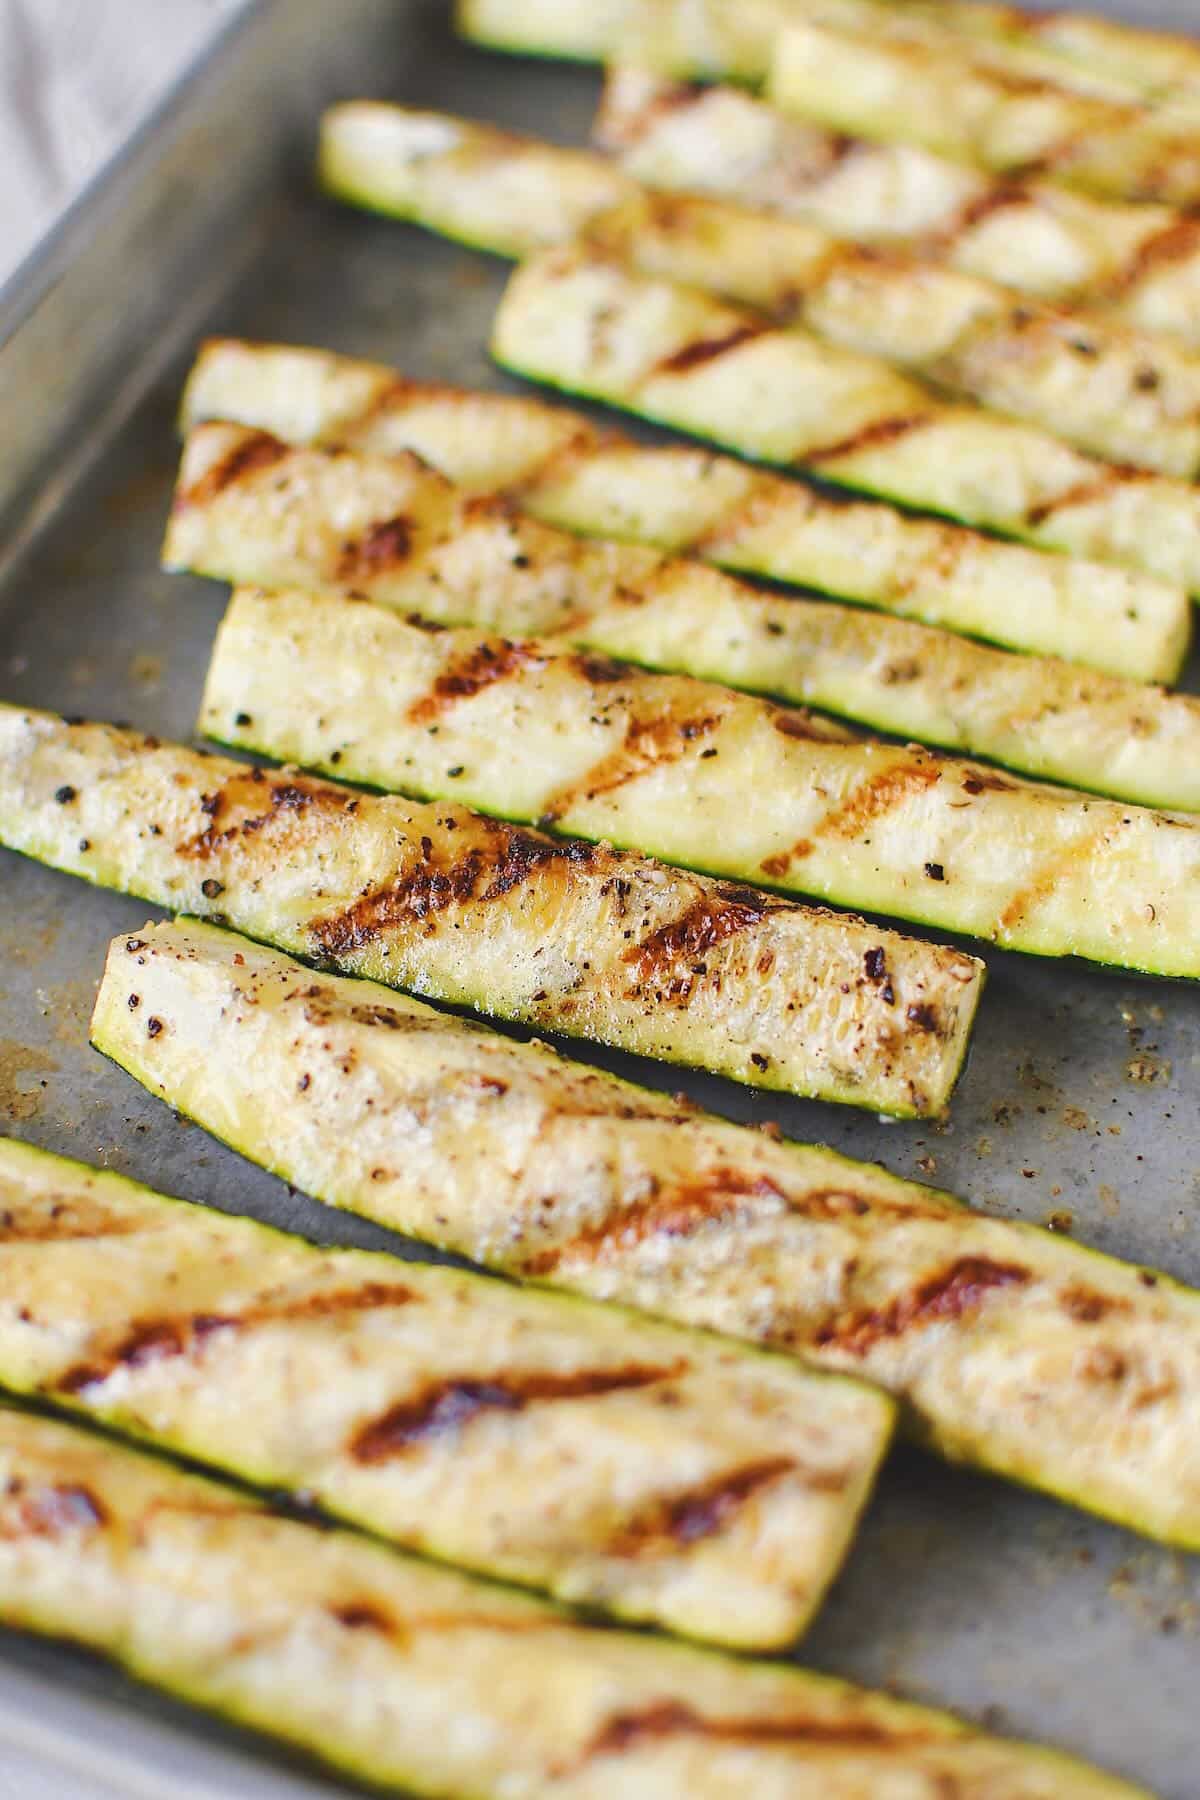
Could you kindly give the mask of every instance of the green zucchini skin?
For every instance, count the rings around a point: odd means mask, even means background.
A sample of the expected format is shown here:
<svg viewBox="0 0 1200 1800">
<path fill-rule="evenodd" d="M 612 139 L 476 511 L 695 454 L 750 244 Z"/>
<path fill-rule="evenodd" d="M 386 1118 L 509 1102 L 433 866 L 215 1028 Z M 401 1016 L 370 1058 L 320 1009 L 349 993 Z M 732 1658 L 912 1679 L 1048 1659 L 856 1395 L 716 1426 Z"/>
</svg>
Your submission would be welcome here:
<svg viewBox="0 0 1200 1800">
<path fill-rule="evenodd" d="M 951 34 L 899 35 L 797 17 L 773 39 L 768 90 L 775 104 L 828 126 L 869 137 L 914 142 L 939 154 L 972 162 L 998 173 L 1040 174 L 1099 197 L 1188 208 L 1200 201 L 1200 155 L 1196 106 L 1160 109 L 1140 103 L 1135 92 L 1080 91 L 1079 82 L 1055 82 L 1042 62 L 1031 72 L 1019 47 L 971 42 Z"/>
<path fill-rule="evenodd" d="M 749 1779 L 762 1800 L 881 1800 L 956 1792 L 965 1800 L 1135 1800 L 1141 1790 L 1054 1752 L 990 1737 L 950 1717 L 785 1665 L 750 1662 L 645 1636 L 590 1627 L 546 1603 L 405 1557 L 360 1537 L 274 1514 L 241 1492 L 66 1423 L 0 1407 L 0 1619 L 8 1626 L 83 1643 L 159 1689 L 299 1747 L 379 1790 L 483 1800 L 593 1800 L 616 1789 L 631 1800 L 735 1800 Z"/>
<path fill-rule="evenodd" d="M 455 805 L 364 795 L 284 769 L 267 772 L 117 729 L 5 706 L 0 709 L 0 842 L 59 869 L 173 909 L 222 918 L 248 935 L 332 966 L 495 1016 L 685 1064 L 779 1091 L 800 1091 L 909 1117 L 944 1109 L 963 1059 L 985 972 L 977 959 L 845 916 L 674 870 L 640 857 L 508 826 Z M 881 985 L 864 972 L 882 954 L 891 978 Z M 909 1008 L 937 1020 L 936 1032 L 906 1022 Z"/>
<path fill-rule="evenodd" d="M 1157 1273 L 1122 1264 L 1045 1230 L 978 1215 L 948 1196 L 821 1148 L 778 1140 L 451 1017 L 329 975 L 313 978 L 322 995 L 319 1026 L 297 1022 L 282 999 L 297 976 L 290 959 L 184 920 L 147 929 L 136 952 L 114 941 L 93 1018 L 92 1041 L 146 1087 L 251 1158 L 321 1199 L 515 1274 L 773 1346 L 880 1383 L 901 1402 L 904 1425 L 941 1455 L 1004 1475 L 1181 1546 L 1200 1547 L 1200 1296 Z M 151 1039 L 136 1025 L 126 1003 L 133 976 L 168 1028 Z M 300 1093 L 296 1069 L 312 1077 Z"/>
<path fill-rule="evenodd" d="M 1189 479 L 1200 469 L 1200 358 L 1185 348 L 1075 313 L 1032 305 L 1003 287 L 922 259 L 882 258 L 811 225 L 702 194 L 666 195 L 642 188 L 610 161 L 447 114 L 355 101 L 331 108 L 322 119 L 320 173 L 327 189 L 346 200 L 518 259 L 580 236 L 644 274 L 689 283 L 766 312 L 780 324 L 804 324 L 822 339 L 909 370 L 938 388 L 1030 422 L 1096 456 Z"/>
<path fill-rule="evenodd" d="M 519 266 L 510 280 L 493 327 L 492 353 L 503 367 L 714 441 L 763 462 L 806 467 L 828 480 L 1056 548 L 1134 567 L 1200 592 L 1200 492 L 1186 483 L 1098 462 L 1033 427 L 933 399 L 928 392 L 877 361 L 834 349 L 798 330 L 774 328 L 759 314 L 730 306 L 696 290 L 644 277 L 587 249 L 550 250 Z"/>
<path fill-rule="evenodd" d="M 214 340 L 203 347 L 187 383 L 182 411 L 185 430 L 207 421 L 238 421 L 294 443 L 390 455 L 413 450 L 472 493 L 501 495 L 544 524 L 586 535 L 623 539 L 849 598 L 892 614 L 1144 681 L 1171 681 L 1179 674 L 1190 641 L 1192 609 L 1185 590 L 1133 571 L 1046 553 L 867 501 L 831 500 L 808 486 L 709 452 L 677 445 L 651 448 L 594 425 L 582 414 L 526 397 L 466 391 L 405 380 L 386 367 L 318 350 Z M 168 525 L 168 564 L 189 566 L 203 540 L 203 517 L 193 495 L 188 520 L 179 508 Z M 554 607 L 527 602 L 506 628 L 543 632 L 560 628 Z M 796 629 L 796 610 L 781 606 L 769 622 Z M 510 607 L 524 591 L 513 572 L 504 578 Z M 370 592 L 383 596 L 384 578 L 359 571 Z M 888 623 L 872 617 L 865 626 L 890 643 Z M 706 608 L 734 590 L 711 586 Z M 633 581 L 638 564 L 622 565 L 622 584 Z M 744 683 L 723 669 L 691 669 Z M 229 487 L 254 482 L 253 471 L 244 471 Z M 550 539 L 539 538 L 540 555 L 548 555 Z"/>
<path fill-rule="evenodd" d="M 675 864 L 783 889 L 1044 955 L 1076 955 L 1165 975 L 1200 977 L 1200 822 L 1020 782 L 979 765 L 873 741 L 846 741 L 811 716 L 690 678 L 652 674 L 544 640 L 517 640 L 466 630 L 431 630 L 364 601 L 306 592 L 275 593 L 238 590 L 219 632 L 201 709 L 200 729 L 226 743 L 381 788 L 437 800 L 455 794 L 487 814 L 539 823 L 573 837 L 634 847 Z M 943 1021 L 926 1011 L 925 1029 L 940 1034 Z"/>
<path fill-rule="evenodd" d="M 891 1433 L 893 1404 L 874 1389 L 812 1373 L 789 1360 L 562 1296 L 379 1254 L 321 1249 L 252 1221 L 171 1200 L 118 1177 L 0 1138 L 0 1286 L 22 1304 L 0 1309 L 0 1384 L 15 1393 L 43 1397 L 261 1487 L 303 1494 L 330 1513 L 410 1549 L 631 1619 L 742 1648 L 781 1648 L 803 1631 L 844 1557 Z M 300 975 L 284 1007 L 312 1023 L 320 1007 Z M 146 1029 L 133 954 L 126 1007 Z M 297 1394 L 320 1395 L 320 1403 L 297 1415 Z"/>
<path fill-rule="evenodd" d="M 781 111 L 735 87 L 687 87 L 639 68 L 619 67 L 609 73 L 596 128 L 599 141 L 619 155 L 628 172 L 650 187 L 707 192 L 802 219 L 856 242 L 927 256 L 998 285 L 1117 319 L 1144 331 L 1200 346 L 1200 232 L 1191 216 L 1166 207 L 1105 202 L 1044 180 L 1015 181 L 933 155 L 915 144 L 853 141 L 849 155 L 844 135 Z"/>
<path fill-rule="evenodd" d="M 252 464 L 271 442 L 247 427 L 211 424 L 195 428 L 186 446 L 163 556 L 168 566 L 238 582 L 353 594 L 437 625 L 470 624 L 573 643 L 609 655 L 817 708 L 913 741 L 980 756 L 1032 775 L 1141 804 L 1200 811 L 1200 701 L 1046 659 L 1008 654 L 929 627 L 829 604 L 780 598 L 690 562 L 671 562 L 611 543 L 582 543 L 448 491 L 442 477 L 405 456 L 382 458 L 357 452 L 291 449 L 274 439 L 271 460 Z M 214 493 L 209 475 L 242 460 L 250 465 Z M 388 554 L 359 555 L 352 546 L 386 543 Z M 403 542 L 393 527 L 397 517 L 407 521 Z"/>
</svg>

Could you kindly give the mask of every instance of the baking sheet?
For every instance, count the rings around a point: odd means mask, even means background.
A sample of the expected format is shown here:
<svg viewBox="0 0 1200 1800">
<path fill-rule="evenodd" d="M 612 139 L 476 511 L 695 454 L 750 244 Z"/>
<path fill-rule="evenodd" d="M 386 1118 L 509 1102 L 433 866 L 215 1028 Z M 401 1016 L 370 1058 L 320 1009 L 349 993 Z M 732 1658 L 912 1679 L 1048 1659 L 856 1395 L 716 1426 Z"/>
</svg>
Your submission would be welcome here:
<svg viewBox="0 0 1200 1800">
<path fill-rule="evenodd" d="M 599 89 L 596 72 L 512 61 L 456 46 L 433 0 L 343 0 L 334 24 L 320 0 L 274 0 L 229 35 L 187 93 L 177 97 L 0 305 L 0 697 L 134 723 L 163 735 L 190 736 L 223 589 L 156 569 L 176 454 L 172 423 L 182 374 L 203 331 L 317 343 L 395 363 L 414 376 L 513 389 L 488 363 L 483 349 L 505 267 L 402 227 L 337 209 L 312 194 L 307 172 L 317 105 L 361 92 L 475 113 L 567 141 L 583 141 Z M 805 1661 L 1079 1751 L 1175 1800 L 1196 1800 L 1196 1679 L 1200 1664 L 1200 1565 L 1050 1503 L 902 1451 L 889 1469 L 849 1567 L 803 1651 Z M 947 1125 L 886 1125 L 825 1105 L 758 1097 L 711 1078 L 684 1081 L 702 1101 L 737 1119 L 777 1118 L 785 1129 L 951 1188 L 1001 1216 L 1058 1223 L 1085 1241 L 1200 1283 L 1196 1090 L 1200 1073 L 1200 991 L 995 954 L 971 1060 Z M 0 1129 L 214 1205 L 245 1211 L 332 1242 L 403 1245 L 377 1229 L 325 1211 L 184 1125 L 86 1047 L 87 1019 L 108 938 L 143 923 L 148 909 L 0 853 Z M 78 1654 L 0 1634 L 0 1800 L 122 1795 L 292 1797 L 353 1791 L 140 1690 Z M 1145 23 L 1195 27 L 1196 0 L 1122 8 Z M 679 1072 L 598 1055 L 642 1080 L 678 1087 Z"/>
</svg>

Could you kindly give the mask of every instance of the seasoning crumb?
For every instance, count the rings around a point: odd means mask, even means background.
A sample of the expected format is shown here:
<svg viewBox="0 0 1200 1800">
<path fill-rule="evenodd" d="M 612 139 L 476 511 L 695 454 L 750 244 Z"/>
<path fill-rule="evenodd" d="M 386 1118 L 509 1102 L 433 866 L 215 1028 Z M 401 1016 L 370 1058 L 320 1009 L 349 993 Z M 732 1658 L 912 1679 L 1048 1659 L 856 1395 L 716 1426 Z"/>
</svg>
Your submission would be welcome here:
<svg viewBox="0 0 1200 1800">
<path fill-rule="evenodd" d="M 155 1038 L 163 1032 L 164 1028 L 164 1024 L 160 1017 L 152 1016 L 147 1020 L 147 1035 L 151 1038 Z"/>
<path fill-rule="evenodd" d="M 204 896 L 209 899 L 216 899 L 224 890 L 224 884 L 215 878 L 211 877 L 202 880 L 201 889 Z"/>
<path fill-rule="evenodd" d="M 934 881 L 945 882 L 945 873 L 943 864 L 933 862 L 925 862 L 924 867 L 925 876 Z"/>
<path fill-rule="evenodd" d="M 252 724 L 252 716 L 244 711 L 240 711 L 235 714 L 235 724 L 240 727 L 246 727 Z"/>
<path fill-rule="evenodd" d="M 77 795 L 77 790 L 69 784 L 64 784 L 57 789 L 54 796 L 56 802 L 61 805 L 65 805 L 73 801 Z"/>
<path fill-rule="evenodd" d="M 1045 1220 L 1046 1228 L 1052 1232 L 1061 1233 L 1070 1233 L 1074 1223 L 1073 1215 L 1069 1211 L 1057 1210 L 1048 1215 Z"/>
</svg>

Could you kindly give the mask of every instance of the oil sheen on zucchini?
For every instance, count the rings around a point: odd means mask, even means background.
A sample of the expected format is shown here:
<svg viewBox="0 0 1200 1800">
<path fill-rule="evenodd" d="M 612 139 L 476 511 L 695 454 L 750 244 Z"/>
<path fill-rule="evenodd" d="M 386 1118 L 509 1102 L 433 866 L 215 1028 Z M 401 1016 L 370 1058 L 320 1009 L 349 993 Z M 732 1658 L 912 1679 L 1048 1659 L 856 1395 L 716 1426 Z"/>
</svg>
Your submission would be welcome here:
<svg viewBox="0 0 1200 1800">
<path fill-rule="evenodd" d="M 429 805 L 359 793 L 286 770 L 264 771 L 117 728 L 0 706 L 0 842 L 52 866 L 177 910 L 222 918 L 248 935 L 327 964 L 495 1016 L 727 1075 L 763 1087 L 807 1093 L 907 1116 L 943 1111 L 961 1065 L 982 987 L 983 964 L 962 953 L 752 889 L 681 872 L 635 855 L 508 826 L 449 801 Z"/>
<path fill-rule="evenodd" d="M 779 329 L 761 314 L 731 306 L 695 289 L 637 275 L 623 264 L 583 248 L 549 250 L 521 265 L 510 279 L 493 327 L 492 352 L 501 366 L 704 437 L 764 462 L 804 466 L 825 479 L 1063 550 L 1142 569 L 1200 592 L 1200 490 L 1183 482 L 1097 461 L 1032 426 L 945 402 L 879 361 L 832 347 L 797 329 Z"/>
<path fill-rule="evenodd" d="M 1044 180 L 1017 181 L 948 160 L 910 143 L 873 144 L 780 112 L 738 87 L 689 87 L 627 66 L 610 72 L 598 121 L 600 142 L 620 153 L 627 170 L 652 187 L 709 192 L 804 219 L 844 238 L 882 247 L 901 248 L 1047 300 L 1062 301 L 1117 318 L 1148 332 L 1167 334 L 1200 346 L 1200 225 L 1192 216 L 1161 206 L 1105 202 Z"/>
<path fill-rule="evenodd" d="M 691 678 L 650 673 L 547 640 L 515 639 L 410 622 L 363 600 L 244 589 L 236 594 L 218 636 L 201 712 L 201 729 L 221 741 L 373 786 L 437 800 L 454 794 L 486 814 L 525 821 L 578 838 L 633 847 L 663 860 L 1049 956 L 1074 955 L 1164 975 L 1200 977 L 1200 822 L 1027 783 L 980 765 L 882 742 L 833 737 L 807 714 Z M 926 1006 L 916 1022 L 936 1036 L 944 1021 Z"/>
<path fill-rule="evenodd" d="M 473 1800 L 589 1800 L 618 1792 L 628 1800 L 736 1800 L 750 1785 L 760 1800 L 931 1800 L 952 1790 L 962 1800 L 1137 1800 L 1141 1790 L 1051 1751 L 991 1737 L 948 1716 L 786 1665 L 755 1663 L 652 1637 L 591 1626 L 548 1603 L 398 1553 L 353 1533 L 278 1515 L 240 1491 L 70 1424 L 5 1407 L 0 1408 L 0 1623 L 97 1650 L 152 1686 L 300 1748 L 377 1788 L 425 1796 L 470 1795 Z"/>
<path fill-rule="evenodd" d="M 213 424 L 196 429 L 186 448 L 165 554 L 168 564 L 236 582 L 351 593 L 438 625 L 472 624 L 564 640 L 601 653 L 823 709 L 902 737 L 989 758 L 1019 771 L 1145 804 L 1200 811 L 1200 701 L 1060 662 L 1006 653 L 936 629 L 832 604 L 779 597 L 692 563 L 675 563 L 612 544 L 584 543 L 447 492 L 443 477 L 406 455 L 389 458 L 279 446 L 279 456 L 212 491 L 208 472 L 264 445 L 263 435 L 241 427 Z M 374 557 L 349 555 L 349 537 L 382 546 Z M 403 542 L 395 530 L 397 518 L 408 521 Z"/>
<path fill-rule="evenodd" d="M 620 538 L 841 596 L 900 616 L 1145 681 L 1171 681 L 1178 675 L 1188 648 L 1193 611 L 1185 589 L 1133 571 L 1043 552 L 980 535 L 947 522 L 915 518 L 869 500 L 834 499 L 798 482 L 691 446 L 648 446 L 594 425 L 585 415 L 523 396 L 467 391 L 406 380 L 385 366 L 311 349 L 215 340 L 203 347 L 186 386 L 182 422 L 237 421 L 296 443 L 388 454 L 414 450 L 470 492 L 501 494 L 544 523 L 582 534 Z M 230 468 L 171 520 L 168 559 L 186 565 L 209 535 L 204 510 L 232 506 L 235 492 L 272 479 L 261 467 Z M 559 626 L 552 598 L 539 607 L 512 559 L 504 583 L 509 607 L 527 590 L 523 609 L 508 628 L 542 632 Z M 794 608 L 759 595 L 753 606 L 773 636 L 803 629 Z M 883 619 L 866 620 L 886 663 L 896 647 L 902 662 L 915 652 Z M 354 577 L 382 598 L 388 571 L 359 570 Z M 712 610 L 735 590 L 716 584 L 690 611 Z M 724 663 L 693 671 L 754 685 Z M 472 531 L 488 531 L 488 517 L 476 506 Z M 596 561 L 580 550 L 576 574 Z M 539 537 L 539 559 L 545 559 L 552 539 Z M 753 604 L 741 589 L 738 608 Z"/>
<path fill-rule="evenodd" d="M 148 1088 L 246 1154 L 321 1199 L 516 1274 L 774 1346 L 877 1382 L 897 1395 L 907 1427 L 942 1455 L 1005 1475 L 1182 1546 L 1200 1547 L 1200 1296 L 1154 1272 L 1122 1264 L 1043 1229 L 982 1216 L 946 1195 L 820 1148 L 775 1139 L 478 1026 L 341 978 L 311 977 L 321 999 L 312 1019 L 290 997 L 307 974 L 289 959 L 204 926 L 176 921 L 113 942 L 93 1021 L 93 1041 Z M 126 1004 L 132 987 L 165 1023 L 151 1038 Z"/>
<path fill-rule="evenodd" d="M 694 284 L 768 313 L 776 322 L 804 324 L 819 337 L 912 371 L 939 388 L 1029 421 L 1098 456 L 1190 479 L 1200 467 L 1200 355 L 1106 321 L 1031 303 L 1006 288 L 923 259 L 879 256 L 808 223 L 701 194 L 667 195 L 642 188 L 611 161 L 445 114 L 359 101 L 330 108 L 322 121 L 321 168 L 325 186 L 343 198 L 508 256 L 520 257 L 580 235 L 646 274 Z"/>
<path fill-rule="evenodd" d="M 875 29 L 856 30 L 798 18 L 773 39 L 768 90 L 776 105 L 830 127 L 877 139 L 907 141 L 1002 174 L 1039 175 L 1102 197 L 1190 208 L 1200 202 L 1200 119 L 1195 106 L 1155 108 L 1131 94 L 1087 93 L 1021 67 L 1021 51 L 961 38 L 882 34 Z"/>
<path fill-rule="evenodd" d="M 331 1513 L 415 1550 L 623 1616 L 750 1649 L 782 1646 L 803 1630 L 843 1558 L 891 1431 L 891 1404 L 874 1389 L 804 1370 L 793 1360 L 511 1283 L 360 1250 L 325 1250 L 252 1221 L 171 1200 L 121 1178 L 0 1138 L 0 1287 L 22 1305 L 0 1309 L 0 1385 L 44 1397 L 269 1489 L 302 1493 Z M 292 1007 L 311 1027 L 322 1005 L 299 971 Z M 155 1018 L 131 978 L 125 1009 L 144 1032 Z M 320 1400 L 298 1409 L 300 1393 Z"/>
</svg>

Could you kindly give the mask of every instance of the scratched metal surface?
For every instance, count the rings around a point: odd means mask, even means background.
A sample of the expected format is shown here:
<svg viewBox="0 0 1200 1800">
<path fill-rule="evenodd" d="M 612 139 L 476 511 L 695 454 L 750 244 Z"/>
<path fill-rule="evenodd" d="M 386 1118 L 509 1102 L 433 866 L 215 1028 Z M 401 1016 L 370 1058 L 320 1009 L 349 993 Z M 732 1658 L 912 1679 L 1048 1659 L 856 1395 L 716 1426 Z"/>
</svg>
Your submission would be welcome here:
<svg viewBox="0 0 1200 1800">
<path fill-rule="evenodd" d="M 397 363 L 414 375 L 501 386 L 482 349 L 504 270 L 490 260 L 322 203 L 306 180 L 313 111 L 320 100 L 367 91 L 461 108 L 568 140 L 583 139 L 598 88 L 594 72 L 495 60 L 453 45 L 436 4 L 347 0 L 332 44 L 320 4 L 289 0 L 263 7 L 64 234 L 9 292 L 0 341 L 0 697 L 135 723 L 163 734 L 189 736 L 223 590 L 163 574 L 155 566 L 175 458 L 172 416 L 187 358 L 204 329 L 319 343 Z M 887 1473 L 848 1569 L 804 1651 L 806 1661 L 1074 1749 L 1147 1783 L 1168 1800 L 1196 1800 L 1196 1674 L 1200 1663 L 1200 1566 L 1038 1498 L 901 1453 Z M 885 1125 L 823 1105 L 762 1100 L 713 1079 L 686 1082 L 704 1101 L 737 1118 L 778 1117 L 786 1130 L 942 1183 L 999 1215 L 1041 1222 L 1055 1214 L 1084 1241 L 1200 1281 L 1195 1090 L 1200 1080 L 1200 991 L 994 955 L 975 1048 L 948 1125 Z M 179 1122 L 86 1047 L 89 1006 L 109 936 L 141 924 L 147 909 L 0 853 L 0 1129 L 214 1205 L 244 1210 L 332 1241 L 405 1246 L 370 1227 L 328 1214 Z M 350 1790 L 149 1696 L 79 1655 L 0 1634 L 0 1796 L 301 1796 Z M 1136 8 L 1145 22 L 1186 25 L 1196 0 Z M 612 1058 L 642 1079 L 678 1085 L 679 1075 Z"/>
</svg>

